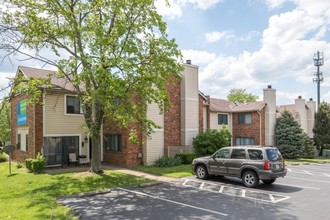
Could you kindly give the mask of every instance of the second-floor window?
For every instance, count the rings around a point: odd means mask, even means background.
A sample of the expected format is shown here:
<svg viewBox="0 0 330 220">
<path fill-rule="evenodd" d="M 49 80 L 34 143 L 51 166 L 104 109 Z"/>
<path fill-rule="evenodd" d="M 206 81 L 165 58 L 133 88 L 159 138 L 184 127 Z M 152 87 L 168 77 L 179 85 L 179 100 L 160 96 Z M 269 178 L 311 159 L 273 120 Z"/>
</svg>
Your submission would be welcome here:
<svg viewBox="0 0 330 220">
<path fill-rule="evenodd" d="M 218 114 L 218 125 L 222 125 L 223 124 L 228 125 L 228 115 L 226 114 Z"/>
<path fill-rule="evenodd" d="M 238 124 L 252 124 L 252 114 L 250 113 L 242 113 L 238 114 Z"/>
<path fill-rule="evenodd" d="M 78 97 L 74 96 L 66 96 L 66 113 L 69 114 L 82 114 L 82 110 L 80 101 Z"/>
</svg>

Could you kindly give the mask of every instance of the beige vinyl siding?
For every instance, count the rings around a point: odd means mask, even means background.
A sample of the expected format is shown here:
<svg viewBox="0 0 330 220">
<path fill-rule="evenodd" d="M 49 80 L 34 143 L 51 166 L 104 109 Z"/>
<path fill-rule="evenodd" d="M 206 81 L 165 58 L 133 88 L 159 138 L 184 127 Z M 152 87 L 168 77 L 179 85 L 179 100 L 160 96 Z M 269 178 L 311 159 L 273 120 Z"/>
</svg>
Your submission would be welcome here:
<svg viewBox="0 0 330 220">
<path fill-rule="evenodd" d="M 65 115 L 65 94 L 47 94 L 45 95 L 44 118 L 45 116 L 44 122 L 44 126 L 45 130 L 44 131 L 45 135 L 50 134 L 81 134 L 84 132 L 82 128 L 85 124 L 83 115 Z"/>
<path fill-rule="evenodd" d="M 182 72 L 181 89 L 181 145 L 186 146 L 191 145 L 194 137 L 198 135 L 199 131 L 199 106 L 198 83 L 198 67 L 193 65 L 188 65 L 184 64 L 184 71 Z"/>
<path fill-rule="evenodd" d="M 155 160 L 164 155 L 164 130 L 162 129 L 155 129 L 151 135 L 152 136 L 147 138 L 146 143 L 144 147 L 143 153 L 144 157 L 144 162 L 147 164 L 153 164 Z M 164 115 L 160 114 L 158 106 L 156 103 L 153 103 L 148 106 L 147 115 L 148 118 L 163 128 L 164 124 Z"/>
</svg>

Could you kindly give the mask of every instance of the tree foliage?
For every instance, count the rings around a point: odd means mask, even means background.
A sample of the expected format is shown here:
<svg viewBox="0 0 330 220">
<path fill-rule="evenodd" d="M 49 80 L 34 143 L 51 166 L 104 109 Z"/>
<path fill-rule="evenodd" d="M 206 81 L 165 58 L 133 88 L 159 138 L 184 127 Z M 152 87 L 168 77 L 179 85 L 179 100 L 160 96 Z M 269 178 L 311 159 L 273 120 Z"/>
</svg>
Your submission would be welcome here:
<svg viewBox="0 0 330 220">
<path fill-rule="evenodd" d="M 301 156 L 303 152 L 304 148 L 304 134 L 302 129 L 291 113 L 289 111 L 285 110 L 281 115 L 276 124 L 275 125 L 275 135 L 277 146 L 285 159 L 295 159 Z"/>
<path fill-rule="evenodd" d="M 254 95 L 250 94 L 252 93 L 248 93 L 247 94 L 246 89 L 237 88 L 239 89 L 231 89 L 229 95 L 227 97 L 228 101 L 232 102 L 243 103 L 248 103 L 255 102 L 257 100 L 258 96 Z"/>
<path fill-rule="evenodd" d="M 4 144 L 6 142 L 10 141 L 11 128 L 10 127 L 10 118 L 11 120 L 10 113 L 10 104 L 6 101 L 8 100 L 5 100 L 1 103 L 0 108 L 0 146 Z"/>
<path fill-rule="evenodd" d="M 41 0 L 37 1 L 25 0 L 4 0 L 6 6 L 2 10 L 0 31 L 2 43 L 0 47 L 8 52 L 8 56 L 15 55 L 21 55 L 58 68 L 58 75 L 65 78 L 68 82 L 72 83 L 83 105 L 85 121 L 93 142 L 91 172 L 101 172 L 101 149 L 99 137 L 104 117 L 123 127 L 127 127 L 131 124 L 142 124 L 145 132 L 149 133 L 157 125 L 146 118 L 146 111 L 149 103 L 157 103 L 162 111 L 168 103 L 166 88 L 166 83 L 178 77 L 181 70 L 181 54 L 174 39 L 168 39 L 166 31 L 166 24 L 156 11 L 153 0 L 132 0 L 114 1 L 110 0 L 96 1 L 74 0 Z M 46 50 L 48 56 L 44 55 Z"/>
<path fill-rule="evenodd" d="M 227 146 L 230 144 L 231 136 L 230 131 L 228 134 L 228 129 L 226 128 L 224 129 L 219 130 L 221 131 L 214 129 L 208 130 L 199 134 L 194 138 L 193 139 L 193 143 L 192 143 L 195 149 L 195 153 L 199 156 L 203 156 L 212 154 L 219 149 Z"/>
<path fill-rule="evenodd" d="M 315 122 L 313 130 L 314 136 L 314 140 L 321 155 L 323 149 L 326 148 L 326 145 L 330 144 L 330 107 L 328 103 L 324 102 L 323 102 L 318 106 L 318 110 L 315 114 Z"/>
</svg>

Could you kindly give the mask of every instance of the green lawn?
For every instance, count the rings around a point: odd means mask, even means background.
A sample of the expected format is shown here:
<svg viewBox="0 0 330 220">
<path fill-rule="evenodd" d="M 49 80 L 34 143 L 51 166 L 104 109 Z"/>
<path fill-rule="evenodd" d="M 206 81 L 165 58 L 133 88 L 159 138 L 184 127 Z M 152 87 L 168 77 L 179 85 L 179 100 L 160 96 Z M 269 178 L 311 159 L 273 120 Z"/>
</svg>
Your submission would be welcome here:
<svg viewBox="0 0 330 220">
<path fill-rule="evenodd" d="M 194 175 L 190 164 L 188 165 L 181 165 L 179 166 L 162 168 L 153 166 L 143 166 L 135 167 L 131 168 L 131 169 L 148 173 L 154 174 L 154 175 L 170 177 L 175 178 L 179 178 L 183 177 L 190 176 Z"/>
<path fill-rule="evenodd" d="M 150 180 L 113 171 L 105 170 L 104 175 L 96 175 L 85 177 L 76 177 L 77 173 L 53 174 L 55 175 L 45 174 L 35 175 L 27 172 L 25 168 L 16 169 L 15 163 L 12 163 L 12 175 L 9 176 L 8 162 L 4 163 L 0 163 L 0 220 L 13 219 L 28 219 L 77 219 L 69 209 L 59 204 L 56 199 L 58 197 L 100 189 L 112 188 L 130 185 L 136 185 L 142 183 L 150 182 Z"/>
</svg>

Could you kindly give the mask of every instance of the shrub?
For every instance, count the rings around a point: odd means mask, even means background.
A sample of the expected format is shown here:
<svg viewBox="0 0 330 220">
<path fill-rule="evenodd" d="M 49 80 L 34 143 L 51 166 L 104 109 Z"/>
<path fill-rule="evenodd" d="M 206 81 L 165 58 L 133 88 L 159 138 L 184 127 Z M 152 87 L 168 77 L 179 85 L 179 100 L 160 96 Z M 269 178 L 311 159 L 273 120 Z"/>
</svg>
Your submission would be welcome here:
<svg viewBox="0 0 330 220">
<path fill-rule="evenodd" d="M 171 157 L 163 156 L 161 157 L 156 160 L 154 165 L 157 167 L 169 167 L 181 165 L 181 159 L 178 157 Z"/>
<path fill-rule="evenodd" d="M 26 159 L 26 168 L 31 172 L 37 174 L 43 173 L 45 169 L 46 161 L 44 157 L 39 153 L 38 154 L 36 159 Z"/>
<path fill-rule="evenodd" d="M 193 145 L 195 149 L 196 154 L 199 156 L 203 156 L 212 154 L 216 151 L 221 148 L 229 145 L 229 141 L 228 137 L 221 132 L 217 130 L 209 130 L 199 134 L 194 138 L 193 139 Z"/>
<path fill-rule="evenodd" d="M 181 160 L 182 164 L 191 164 L 194 158 L 196 158 L 196 154 L 194 153 L 179 153 L 174 157 L 179 157 Z"/>
<path fill-rule="evenodd" d="M 304 137 L 304 142 L 303 147 L 304 145 L 302 156 L 304 158 L 312 159 L 313 158 L 317 155 L 317 150 L 315 144 L 314 146 L 314 141 L 308 137 L 308 136 L 305 132 Z"/>
<path fill-rule="evenodd" d="M 23 167 L 24 166 L 20 163 L 17 163 L 16 166 L 17 169 L 19 169 Z"/>
<path fill-rule="evenodd" d="M 5 153 L 0 153 L 0 164 L 2 162 L 6 162 L 7 161 L 7 157 Z"/>
</svg>

